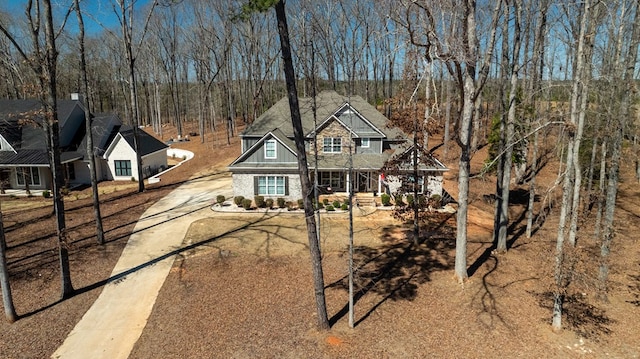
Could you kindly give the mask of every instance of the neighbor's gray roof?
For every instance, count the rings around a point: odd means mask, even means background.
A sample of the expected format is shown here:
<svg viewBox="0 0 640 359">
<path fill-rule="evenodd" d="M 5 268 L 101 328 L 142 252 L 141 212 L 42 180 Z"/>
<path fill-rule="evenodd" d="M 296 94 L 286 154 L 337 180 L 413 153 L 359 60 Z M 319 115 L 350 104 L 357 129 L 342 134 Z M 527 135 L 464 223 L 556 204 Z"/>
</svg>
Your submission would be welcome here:
<svg viewBox="0 0 640 359">
<path fill-rule="evenodd" d="M 374 107 L 358 96 L 343 96 L 334 91 L 322 91 L 316 97 L 316 124 L 320 125 L 344 105 L 348 102 L 353 108 L 386 135 L 388 139 L 400 138 L 404 137 L 398 129 L 394 128 L 387 128 L 388 119 Z M 242 136 L 261 136 L 276 128 L 280 129 L 288 138 L 293 138 L 293 130 L 291 119 L 288 97 L 284 97 L 270 108 L 245 129 Z M 310 133 L 314 130 L 314 118 L 312 108 L 313 102 L 313 98 L 299 98 L 299 103 L 304 134 L 306 135 Z"/>
<path fill-rule="evenodd" d="M 169 147 L 164 143 L 150 135 L 141 129 L 140 131 L 138 131 L 140 142 L 139 146 L 140 150 L 140 156 L 144 156 L 158 151 Z M 123 125 L 120 129 L 120 133 L 130 146 L 135 149 L 134 144 L 133 128 L 128 125 Z"/>
<path fill-rule="evenodd" d="M 0 99 L 0 133 L 14 149 L 46 149 L 46 140 L 44 130 L 42 129 L 43 117 L 41 113 L 43 106 L 42 102 L 38 100 L 14 100 Z M 59 125 L 62 129 L 75 106 L 82 104 L 78 101 L 74 100 L 57 100 Z"/>
<path fill-rule="evenodd" d="M 111 141 L 114 139 L 122 125 L 122 123 L 117 115 L 112 113 L 97 113 L 92 120 L 92 126 L 93 144 L 95 155 L 99 156 L 103 155 Z M 87 136 L 85 135 L 77 151 L 86 156 L 87 154 L 86 148 Z"/>
<path fill-rule="evenodd" d="M 49 164 L 47 153 L 46 149 L 25 149 L 27 150 L 22 150 L 15 153 L 12 151 L 0 151 L 0 164 L 11 167 L 16 166 L 22 166 L 26 165 L 33 166 L 48 166 Z"/>
<path fill-rule="evenodd" d="M 24 165 L 39 166 L 48 166 L 47 144 L 45 131 L 42 126 L 44 119 L 42 115 L 43 103 L 38 100 L 14 100 L 0 99 L 0 133 L 16 152 L 10 151 L 0 151 L 0 164 L 8 166 L 20 166 Z M 70 100 L 57 100 L 59 125 L 62 129 L 74 108 L 79 105 L 80 101 Z M 77 153 L 62 152 L 63 161 L 67 158 L 78 157 Z"/>
</svg>

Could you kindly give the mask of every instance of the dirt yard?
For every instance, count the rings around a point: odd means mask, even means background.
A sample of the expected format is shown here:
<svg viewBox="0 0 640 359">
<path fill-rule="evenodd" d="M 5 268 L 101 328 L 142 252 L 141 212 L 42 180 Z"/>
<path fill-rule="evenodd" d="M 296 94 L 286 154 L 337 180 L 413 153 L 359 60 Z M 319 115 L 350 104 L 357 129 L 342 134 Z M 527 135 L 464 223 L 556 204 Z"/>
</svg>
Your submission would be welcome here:
<svg viewBox="0 0 640 359">
<path fill-rule="evenodd" d="M 408 239 L 412 227 L 395 219 L 388 210 L 354 218 L 354 231 L 356 276 L 355 329 L 349 329 L 347 309 L 348 216 L 339 214 L 324 215 L 321 227 L 327 302 L 332 325 L 330 332 L 317 332 L 310 268 L 303 217 L 288 213 L 246 214 L 212 213 L 212 218 L 193 223 L 184 244 L 200 244 L 178 257 L 162 289 L 148 323 L 130 358 L 489 358 L 493 357 L 552 358 L 640 358 L 640 247 L 634 234 L 640 230 L 640 189 L 624 167 L 617 212 L 618 233 L 614 241 L 609 304 L 596 301 L 593 280 L 597 264 L 598 245 L 589 233 L 590 216 L 582 224 L 580 251 L 592 255 L 578 264 L 584 274 L 569 295 L 564 322 L 567 328 L 558 334 L 551 331 L 551 283 L 558 210 L 551 207 L 548 215 L 539 217 L 540 228 L 529 240 L 524 234 L 523 204 L 513 204 L 509 253 L 495 256 L 490 250 L 494 207 L 481 199 L 483 194 L 493 193 L 494 177 L 487 175 L 473 179 L 469 223 L 469 281 L 462 287 L 453 280 L 455 214 L 433 214 L 422 229 L 424 242 L 414 247 Z M 72 232 L 72 276 L 78 295 L 58 303 L 59 286 L 52 218 L 49 207 L 3 213 L 9 246 L 9 265 L 16 306 L 22 318 L 14 324 L 0 323 L 0 353 L 7 358 L 46 358 L 55 350 L 98 295 L 141 212 L 190 176 L 222 171 L 240 151 L 236 140 L 228 147 L 225 135 L 208 136 L 202 145 L 197 137 L 178 146 L 194 151 L 197 157 L 140 195 L 134 187 L 111 192 L 106 189 L 120 184 L 103 183 L 102 207 L 109 242 L 103 246 L 95 244 L 90 198 L 67 200 L 68 226 Z M 560 190 L 552 185 L 558 169 L 550 161 L 541 173 L 538 208 L 543 210 Z M 456 182 L 454 170 L 446 178 L 446 188 L 455 198 Z M 480 152 L 474 157 L 476 174 L 486 154 Z M 454 154 L 445 163 L 455 169 Z M 170 129 L 165 129 L 165 140 L 171 135 Z M 44 201 L 36 198 L 15 201 Z"/>
</svg>

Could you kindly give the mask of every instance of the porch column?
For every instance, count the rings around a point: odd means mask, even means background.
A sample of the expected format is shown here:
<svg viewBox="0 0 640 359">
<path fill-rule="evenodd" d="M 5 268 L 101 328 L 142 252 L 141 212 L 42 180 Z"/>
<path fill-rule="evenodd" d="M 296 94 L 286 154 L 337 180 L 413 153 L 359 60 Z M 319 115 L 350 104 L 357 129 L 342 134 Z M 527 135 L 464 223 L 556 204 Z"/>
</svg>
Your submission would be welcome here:
<svg viewBox="0 0 640 359">
<path fill-rule="evenodd" d="M 349 194 L 351 189 L 351 180 L 349 170 L 346 174 L 346 193 Z"/>
<path fill-rule="evenodd" d="M 383 192 L 382 191 L 382 175 L 380 172 L 378 175 L 378 190 L 377 192 L 380 196 Z"/>
</svg>

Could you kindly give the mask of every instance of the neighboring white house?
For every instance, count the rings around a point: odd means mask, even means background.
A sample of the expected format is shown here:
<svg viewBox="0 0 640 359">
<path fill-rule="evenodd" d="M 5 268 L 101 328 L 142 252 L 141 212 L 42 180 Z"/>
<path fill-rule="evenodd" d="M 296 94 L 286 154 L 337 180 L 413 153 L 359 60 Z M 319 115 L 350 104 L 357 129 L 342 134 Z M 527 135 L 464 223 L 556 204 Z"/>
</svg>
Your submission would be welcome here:
<svg viewBox="0 0 640 359">
<path fill-rule="evenodd" d="M 50 189 L 52 179 L 48 155 L 46 136 L 43 126 L 43 106 L 39 100 L 0 100 L 0 185 L 4 188 Z M 123 125 L 116 114 L 96 114 L 92 120 L 93 145 L 98 180 L 126 180 L 137 179 L 137 165 L 133 142 L 133 132 L 130 126 Z M 84 106 L 77 98 L 58 101 L 58 118 L 60 126 L 60 141 L 61 159 L 64 169 L 65 181 L 69 187 L 90 183 L 89 158 L 85 125 Z M 143 164 L 143 174 L 145 178 L 167 168 L 167 145 L 140 129 L 139 134 L 140 148 Z"/>
<path fill-rule="evenodd" d="M 106 150 L 102 158 L 106 161 L 108 169 L 106 179 L 113 180 L 124 180 L 131 179 L 138 180 L 137 166 L 138 166 L 133 139 L 133 132 L 130 128 L 129 130 L 119 132 Z M 141 139 L 141 155 L 143 175 L 146 178 L 162 171 L 167 168 L 167 146 L 158 140 L 155 144 L 148 139 L 145 141 Z M 140 131 L 141 134 L 145 131 Z"/>
</svg>

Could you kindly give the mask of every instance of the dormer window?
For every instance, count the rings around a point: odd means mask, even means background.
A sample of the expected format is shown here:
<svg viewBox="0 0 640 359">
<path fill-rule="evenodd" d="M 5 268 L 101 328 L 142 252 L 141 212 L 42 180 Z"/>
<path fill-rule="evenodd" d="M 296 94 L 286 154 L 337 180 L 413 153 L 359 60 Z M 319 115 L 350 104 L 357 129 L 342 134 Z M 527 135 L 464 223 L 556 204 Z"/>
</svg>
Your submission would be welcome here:
<svg viewBox="0 0 640 359">
<path fill-rule="evenodd" d="M 276 159 L 277 157 L 277 149 L 276 140 L 272 139 L 265 141 L 264 146 L 264 155 L 265 159 Z"/>
<path fill-rule="evenodd" d="M 341 143 L 341 137 L 325 137 L 323 140 L 323 152 L 326 153 L 340 153 L 342 152 Z"/>
</svg>

